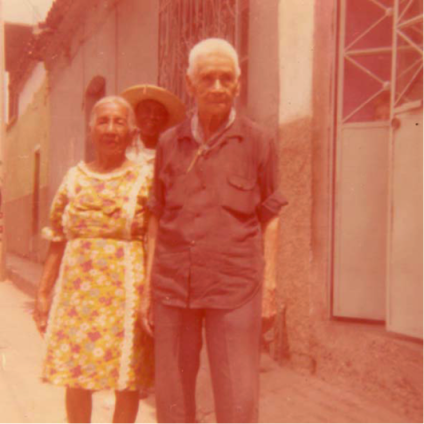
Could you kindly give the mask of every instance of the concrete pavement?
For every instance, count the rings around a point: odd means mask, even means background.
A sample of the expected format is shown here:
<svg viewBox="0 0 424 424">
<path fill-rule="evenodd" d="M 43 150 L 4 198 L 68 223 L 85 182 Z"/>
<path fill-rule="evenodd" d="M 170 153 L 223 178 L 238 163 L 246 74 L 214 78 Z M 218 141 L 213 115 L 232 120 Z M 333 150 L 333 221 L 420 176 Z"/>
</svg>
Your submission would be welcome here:
<svg viewBox="0 0 424 424">
<path fill-rule="evenodd" d="M 9 274 L 14 280 L 0 283 L 0 422 L 65 422 L 64 389 L 41 383 L 39 379 L 43 345 L 42 339 L 37 332 L 31 316 L 35 286 L 41 272 L 40 265 L 26 263 L 23 259 L 9 256 L 8 261 Z M 261 366 L 261 388 L 260 411 L 261 422 L 320 422 L 411 422 L 387 404 L 380 404 L 358 393 L 354 393 L 345 387 L 336 387 L 308 374 L 302 374 L 289 368 L 277 365 L 268 355 L 263 354 Z M 198 417 L 201 422 L 214 422 L 213 401 L 206 358 L 204 354 L 198 382 Z M 110 422 L 113 411 L 113 393 L 101 392 L 94 395 L 93 422 Z M 147 399 L 141 400 L 137 422 L 155 422 L 154 395 L 150 395 Z"/>
</svg>

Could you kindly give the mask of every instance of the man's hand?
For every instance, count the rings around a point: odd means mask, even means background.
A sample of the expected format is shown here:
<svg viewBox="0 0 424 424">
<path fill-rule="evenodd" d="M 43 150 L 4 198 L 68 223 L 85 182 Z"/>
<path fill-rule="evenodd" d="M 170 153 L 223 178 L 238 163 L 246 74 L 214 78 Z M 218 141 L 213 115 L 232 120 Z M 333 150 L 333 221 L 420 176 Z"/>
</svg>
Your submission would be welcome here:
<svg viewBox="0 0 424 424">
<path fill-rule="evenodd" d="M 146 333 L 153 337 L 153 328 L 154 326 L 152 309 L 151 294 L 150 292 L 145 292 L 142 296 L 140 305 L 139 314 L 139 321 L 141 326 Z"/>
<path fill-rule="evenodd" d="M 264 282 L 263 294 L 262 311 L 262 318 L 272 318 L 276 313 L 276 264 L 278 244 L 278 236 L 279 218 L 276 217 L 267 223 L 264 229 L 264 251 L 265 259 Z"/>
<path fill-rule="evenodd" d="M 50 296 L 39 294 L 36 299 L 36 302 L 33 315 L 34 320 L 36 324 L 38 330 L 40 334 L 44 335 L 47 325 L 48 318 L 52 301 Z"/>
</svg>

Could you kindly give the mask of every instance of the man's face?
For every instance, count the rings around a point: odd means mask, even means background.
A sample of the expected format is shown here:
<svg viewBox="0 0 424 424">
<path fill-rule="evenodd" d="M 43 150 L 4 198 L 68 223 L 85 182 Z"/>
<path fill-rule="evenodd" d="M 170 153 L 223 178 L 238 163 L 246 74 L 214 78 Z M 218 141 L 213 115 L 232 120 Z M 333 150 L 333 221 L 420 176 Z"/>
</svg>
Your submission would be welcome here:
<svg viewBox="0 0 424 424">
<path fill-rule="evenodd" d="M 125 150 L 131 142 L 133 134 L 130 129 L 128 121 L 128 110 L 123 106 L 113 102 L 105 103 L 97 107 L 94 123 L 91 129 L 91 137 L 98 154 L 110 157 L 117 156 L 121 156 L 125 154 Z"/>
<path fill-rule="evenodd" d="M 196 101 L 199 113 L 207 113 L 215 116 L 224 117 L 229 113 L 233 104 L 234 98 L 238 95 L 240 86 L 239 79 L 236 75 L 234 62 L 226 53 L 220 52 L 215 52 L 199 57 L 193 78 L 187 77 L 187 84 L 190 95 L 194 97 Z"/>
<path fill-rule="evenodd" d="M 148 138 L 159 137 L 160 133 L 164 130 L 169 119 L 169 115 L 166 108 L 160 103 L 154 100 L 147 99 L 138 104 L 135 111 L 136 115 L 137 124 L 140 130 L 141 138 Z"/>
</svg>

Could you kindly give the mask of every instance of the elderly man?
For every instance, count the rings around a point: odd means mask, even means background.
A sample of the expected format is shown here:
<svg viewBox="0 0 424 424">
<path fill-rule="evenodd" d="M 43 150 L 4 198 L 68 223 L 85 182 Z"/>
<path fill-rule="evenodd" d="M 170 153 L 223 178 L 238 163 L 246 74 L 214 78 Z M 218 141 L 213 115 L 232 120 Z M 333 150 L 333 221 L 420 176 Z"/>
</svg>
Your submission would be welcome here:
<svg viewBox="0 0 424 424">
<path fill-rule="evenodd" d="M 285 202 L 277 190 L 275 146 L 272 139 L 264 134 L 258 126 L 236 113 L 233 104 L 240 87 L 240 71 L 236 50 L 227 42 L 220 39 L 207 39 L 197 44 L 190 52 L 186 86 L 198 105 L 193 117 L 164 134 L 158 145 L 155 166 L 153 191 L 150 203 L 152 214 L 149 225 L 148 270 L 149 290 L 145 294 L 140 313 L 142 322 L 147 329 L 152 326 L 149 309 L 152 302 L 155 341 L 157 417 L 159 422 L 196 422 L 195 385 L 199 365 L 204 325 L 218 422 L 256 422 L 258 418 L 259 364 L 262 288 L 264 255 L 263 238 L 265 234 L 265 252 L 274 255 L 278 212 Z M 265 273 L 272 271 L 271 262 L 265 265 Z M 268 276 L 267 281 L 273 282 L 273 276 Z"/>
</svg>

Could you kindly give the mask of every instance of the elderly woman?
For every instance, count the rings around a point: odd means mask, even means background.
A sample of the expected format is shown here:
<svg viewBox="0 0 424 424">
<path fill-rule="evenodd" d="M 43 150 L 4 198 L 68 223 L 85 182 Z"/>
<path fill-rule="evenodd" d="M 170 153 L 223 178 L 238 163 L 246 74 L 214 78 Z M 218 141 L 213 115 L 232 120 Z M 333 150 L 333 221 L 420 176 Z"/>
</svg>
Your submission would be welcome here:
<svg viewBox="0 0 424 424">
<path fill-rule="evenodd" d="M 90 122 L 90 135 L 95 148 L 95 161 L 88 163 L 80 163 L 68 171 L 53 201 L 50 216 L 50 227 L 44 230 L 44 236 L 51 241 L 43 275 L 39 286 L 34 317 L 40 332 L 45 333 L 46 352 L 42 373 L 43 381 L 66 387 L 66 409 L 69 422 L 90 422 L 92 407 L 92 392 L 105 389 L 115 390 L 116 398 L 113 422 L 134 422 L 138 411 L 138 390 L 150 373 L 148 356 L 152 342 L 141 330 L 136 321 L 140 295 L 143 290 L 145 275 L 143 238 L 146 226 L 145 205 L 151 182 L 151 171 L 126 159 L 126 149 L 131 143 L 136 132 L 134 112 L 128 102 L 120 97 L 105 97 L 94 106 Z M 57 280 L 54 296 L 51 295 Z"/>
</svg>

